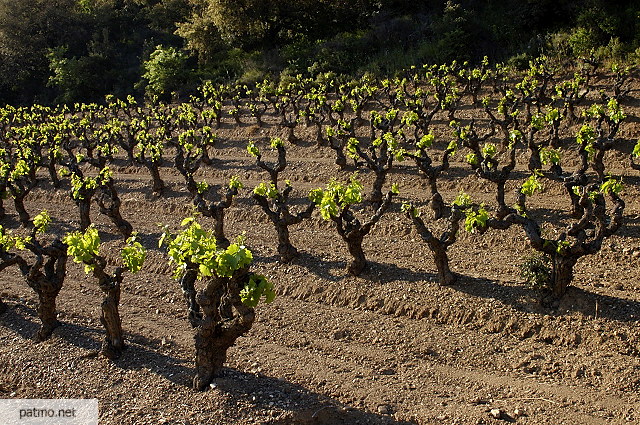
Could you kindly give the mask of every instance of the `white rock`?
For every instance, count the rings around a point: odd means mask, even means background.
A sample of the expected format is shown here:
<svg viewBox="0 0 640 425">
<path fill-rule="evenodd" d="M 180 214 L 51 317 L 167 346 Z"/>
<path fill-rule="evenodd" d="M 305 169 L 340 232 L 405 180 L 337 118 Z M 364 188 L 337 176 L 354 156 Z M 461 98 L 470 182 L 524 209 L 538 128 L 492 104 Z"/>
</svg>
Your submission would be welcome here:
<svg viewBox="0 0 640 425">
<path fill-rule="evenodd" d="M 496 419 L 501 419 L 503 414 L 503 413 L 501 409 L 491 409 L 489 413 L 490 415 L 491 416 Z"/>
</svg>

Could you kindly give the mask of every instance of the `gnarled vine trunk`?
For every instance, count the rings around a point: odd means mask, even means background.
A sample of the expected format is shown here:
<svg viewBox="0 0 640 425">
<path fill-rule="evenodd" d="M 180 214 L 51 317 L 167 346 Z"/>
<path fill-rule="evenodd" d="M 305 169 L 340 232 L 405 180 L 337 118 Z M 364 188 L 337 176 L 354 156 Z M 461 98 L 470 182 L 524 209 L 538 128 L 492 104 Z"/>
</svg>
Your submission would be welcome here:
<svg viewBox="0 0 640 425">
<path fill-rule="evenodd" d="M 123 278 L 122 274 L 125 270 L 120 267 L 116 268 L 113 275 L 109 275 L 104 272 L 104 266 L 106 266 L 106 260 L 104 264 L 96 265 L 93 272 L 94 276 L 98 279 L 98 284 L 104 295 L 101 305 L 101 315 L 100 320 L 106 331 L 106 335 L 101 350 L 103 355 L 111 359 L 115 359 L 119 357 L 125 347 L 124 338 L 119 311 L 119 304 L 121 292 L 121 285 Z"/>
<path fill-rule="evenodd" d="M 553 264 L 551 280 L 551 290 L 554 297 L 560 299 L 566 292 L 568 287 L 571 283 L 573 279 L 573 269 L 579 257 L 575 256 L 565 256 L 555 255 L 553 259 Z"/>
<path fill-rule="evenodd" d="M 195 282 L 198 276 L 198 270 L 196 266 L 192 264 L 188 264 L 185 272 L 180 281 L 181 288 L 187 305 L 188 319 L 192 327 L 195 328 L 199 325 L 202 319 L 202 315 L 199 304 L 196 301 L 196 297 L 197 293 L 195 287 Z"/>
<path fill-rule="evenodd" d="M 239 294 L 244 282 L 251 277 L 247 270 L 239 270 L 231 278 L 217 277 L 208 278 L 205 289 L 198 291 L 196 299 L 202 310 L 204 316 L 196 330 L 195 338 L 196 358 L 196 375 L 193 381 L 193 389 L 201 391 L 206 389 L 221 369 L 226 359 L 228 349 L 235 343 L 236 339 L 249 331 L 255 319 L 255 310 L 242 304 Z"/>
<path fill-rule="evenodd" d="M 280 256 L 280 262 L 287 263 L 299 256 L 298 250 L 291 244 L 290 237 L 289 226 L 297 224 L 303 220 L 310 217 L 315 205 L 312 203 L 304 210 L 294 215 L 290 213 L 287 203 L 292 186 L 288 186 L 275 200 L 271 201 L 265 196 L 259 195 L 254 193 L 252 197 L 258 203 L 275 227 L 278 237 L 278 245 L 277 249 Z"/>
<path fill-rule="evenodd" d="M 19 221 L 20 221 L 23 227 L 29 227 L 31 223 L 30 222 L 30 216 L 27 211 L 24 204 L 24 200 L 26 196 L 26 192 L 25 194 L 18 194 L 14 195 L 14 205 L 19 217 Z"/>
<path fill-rule="evenodd" d="M 165 188 L 165 184 L 160 175 L 159 164 L 155 162 L 148 160 L 144 160 L 143 164 L 148 170 L 152 179 L 152 193 L 156 196 L 160 196 L 164 192 Z"/>
<path fill-rule="evenodd" d="M 368 235 L 371 230 L 391 204 L 392 198 L 395 194 L 388 192 L 384 200 L 373 216 L 369 220 L 363 224 L 354 215 L 348 206 L 343 209 L 340 215 L 331 218 L 336 224 L 336 228 L 339 234 L 346 243 L 352 258 L 347 267 L 347 272 L 353 276 L 357 276 L 363 272 L 367 267 L 367 263 L 362 246 L 364 237 Z"/>
<path fill-rule="evenodd" d="M 120 212 L 121 201 L 115 189 L 113 181 L 101 188 L 101 192 L 96 199 L 98 205 L 101 213 L 105 215 L 111 219 L 112 223 L 116 226 L 119 231 L 125 238 L 129 238 L 133 232 L 133 227 L 127 220 L 123 218 Z"/>
<path fill-rule="evenodd" d="M 449 266 L 449 261 L 446 248 L 436 250 L 432 249 L 432 253 L 437 270 L 438 274 L 438 280 L 440 285 L 444 286 L 453 285 L 457 280 L 457 275 L 453 272 L 451 270 Z"/>
<path fill-rule="evenodd" d="M 56 308 L 56 298 L 62 285 L 57 286 L 52 284 L 49 288 L 37 292 L 39 300 L 39 303 L 37 309 L 38 316 L 41 321 L 41 326 L 36 335 L 36 340 L 43 341 L 50 337 L 54 329 L 58 327 L 60 323 L 57 319 Z"/>
<path fill-rule="evenodd" d="M 38 294 L 39 302 L 37 309 L 38 315 L 41 321 L 41 326 L 35 337 L 39 342 L 48 339 L 51 335 L 54 329 L 59 326 L 56 311 L 56 299 L 63 285 L 66 273 L 67 251 L 67 247 L 59 240 L 55 240 L 48 248 L 41 248 L 38 243 L 35 245 L 31 244 L 30 249 L 36 253 L 38 258 L 35 264 L 29 268 L 29 272 L 26 277 L 27 284 Z M 44 271 L 41 271 L 43 261 L 41 256 L 46 254 L 48 258 L 43 267 Z"/>
<path fill-rule="evenodd" d="M 380 167 L 374 171 L 375 173 L 375 177 L 369 199 L 374 209 L 378 209 L 381 205 L 384 198 L 382 190 L 389 170 L 386 168 Z"/>
<path fill-rule="evenodd" d="M 278 245 L 277 249 L 280 256 L 280 260 L 284 263 L 287 263 L 291 261 L 299 255 L 298 250 L 291 244 L 290 240 L 288 227 L 286 224 L 280 225 L 276 224 L 276 228 L 278 236 Z"/>
<path fill-rule="evenodd" d="M 364 252 L 362 247 L 363 239 L 363 235 L 354 235 L 345 240 L 347 243 L 349 252 L 352 258 L 349 264 L 348 263 L 347 271 L 350 275 L 357 276 L 359 275 L 366 269 L 367 263 Z"/>
<path fill-rule="evenodd" d="M 419 215 L 413 212 L 409 212 L 408 215 L 412 220 L 421 238 L 427 243 L 429 248 L 432 253 L 438 274 L 438 278 L 439 284 L 443 286 L 452 285 L 458 280 L 458 275 L 451 271 L 447 252 L 449 246 L 456 242 L 460 223 L 464 216 L 462 210 L 456 206 L 452 206 L 448 230 L 443 233 L 438 239 L 425 224 Z"/>
<path fill-rule="evenodd" d="M 91 198 L 76 199 L 76 203 L 78 207 L 79 211 L 80 225 L 80 229 L 84 232 L 91 224 L 90 214 Z"/>
<path fill-rule="evenodd" d="M 226 236 L 224 232 L 224 222 L 225 210 L 230 205 L 230 201 L 228 206 L 227 203 L 221 203 L 220 205 L 216 205 L 214 208 L 210 208 L 211 212 L 211 215 L 214 219 L 214 223 L 213 228 L 217 246 L 220 248 L 226 248 L 230 245 L 230 241 Z"/>
</svg>

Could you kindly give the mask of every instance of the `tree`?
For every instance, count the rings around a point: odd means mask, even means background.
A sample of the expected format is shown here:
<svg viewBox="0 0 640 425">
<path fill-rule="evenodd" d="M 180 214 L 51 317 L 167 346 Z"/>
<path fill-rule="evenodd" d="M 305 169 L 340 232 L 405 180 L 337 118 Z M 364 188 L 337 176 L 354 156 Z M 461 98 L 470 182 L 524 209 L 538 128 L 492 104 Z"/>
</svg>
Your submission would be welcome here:
<svg viewBox="0 0 640 425">
<path fill-rule="evenodd" d="M 60 239 L 56 239 L 48 245 L 43 245 L 36 236 L 46 232 L 51 220 L 47 212 L 43 211 L 34 218 L 34 225 L 29 236 L 22 238 L 13 235 L 0 226 L 0 271 L 14 264 L 18 266 L 28 285 L 37 293 L 39 300 L 37 311 L 42 325 L 35 336 L 39 342 L 48 339 L 59 324 L 56 312 L 56 298 L 62 287 L 66 275 L 67 247 Z M 29 251 L 35 256 L 35 260 L 30 263 L 27 258 L 17 251 Z M 0 299 L 0 314 L 4 308 Z"/>
<path fill-rule="evenodd" d="M 76 0 L 40 0 L 26 1 L 0 0 L 0 71 L 3 77 L 0 83 L 0 96 L 4 98 L 3 102 L 12 101 L 29 102 L 35 97 L 42 98 L 49 75 L 49 62 L 46 56 L 48 49 L 63 45 L 76 46 L 87 37 L 76 12 Z"/>
<path fill-rule="evenodd" d="M 352 205 L 363 202 L 362 191 L 363 187 L 354 174 L 351 179 L 349 184 L 342 184 L 335 180 L 330 181 L 325 189 L 315 189 L 310 192 L 309 199 L 317 205 L 324 220 L 332 220 L 336 225 L 336 230 L 347 245 L 352 258 L 347 267 L 347 271 L 350 275 L 358 276 L 366 269 L 367 263 L 362 245 L 364 240 L 391 204 L 392 199 L 398 192 L 398 188 L 394 185 L 372 216 L 366 222 L 361 222 L 352 211 Z"/>
<path fill-rule="evenodd" d="M 92 225 L 83 232 L 73 232 L 64 237 L 63 241 L 68 247 L 67 251 L 74 261 L 85 265 L 85 273 L 90 273 L 96 278 L 99 288 L 105 293 L 101 304 L 102 312 L 100 320 L 107 331 L 101 352 L 108 358 L 119 358 L 125 346 L 124 337 L 119 310 L 120 297 L 124 271 L 129 270 L 132 274 L 140 271 L 146 257 L 146 250 L 136 239 L 135 235 L 129 238 L 121 251 L 122 265 L 115 268 L 112 274 L 107 273 L 107 259 L 99 253 L 101 242 L 97 229 Z"/>
<path fill-rule="evenodd" d="M 245 334 L 250 330 L 255 319 L 254 309 L 263 297 L 268 304 L 276 297 L 272 284 L 263 276 L 248 271 L 253 259 L 251 251 L 245 247 L 243 238 L 223 249 L 218 249 L 215 236 L 201 227 L 193 218 L 189 217 L 182 221 L 183 230 L 175 236 L 165 231 L 160 241 L 160 246 L 166 243 L 170 260 L 177 266 L 173 277 L 181 280 L 183 291 L 187 288 L 189 315 L 192 326 L 196 327 L 195 341 L 196 353 L 196 375 L 193 382 L 194 389 L 201 391 L 205 390 L 219 372 L 225 362 L 228 350 L 235 342 L 237 338 Z M 195 294 L 195 282 L 198 278 L 204 280 L 205 287 Z"/>
<path fill-rule="evenodd" d="M 179 91 L 189 79 L 191 72 L 187 67 L 187 55 L 174 47 L 166 47 L 158 45 L 151 54 L 148 60 L 143 63 L 143 68 L 145 71 L 142 77 L 147 80 L 146 90 L 148 94 L 158 96 L 164 97 L 175 91 Z"/>
</svg>

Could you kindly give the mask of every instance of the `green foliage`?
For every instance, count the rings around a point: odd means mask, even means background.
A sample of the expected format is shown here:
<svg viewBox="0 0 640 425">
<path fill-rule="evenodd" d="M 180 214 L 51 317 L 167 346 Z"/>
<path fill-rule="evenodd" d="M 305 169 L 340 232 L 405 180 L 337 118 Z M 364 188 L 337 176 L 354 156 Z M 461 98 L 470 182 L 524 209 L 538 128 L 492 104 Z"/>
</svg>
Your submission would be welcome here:
<svg viewBox="0 0 640 425">
<path fill-rule="evenodd" d="M 465 161 L 470 164 L 475 166 L 479 165 L 479 157 L 476 153 L 470 152 L 465 157 Z"/>
<path fill-rule="evenodd" d="M 85 273 L 90 274 L 95 268 L 95 261 L 100 255 L 99 251 L 101 242 L 97 228 L 92 224 L 84 232 L 78 231 L 69 233 L 63 238 L 63 242 L 68 246 L 67 251 L 76 263 L 81 263 L 85 265 Z M 146 257 L 146 249 L 141 245 L 137 239 L 135 232 L 127 241 L 121 252 L 121 258 L 126 269 L 133 273 L 137 273 L 141 269 Z"/>
<path fill-rule="evenodd" d="M 558 150 L 550 148 L 544 148 L 540 149 L 540 158 L 543 165 L 551 164 L 556 165 L 560 163 L 561 158 L 561 154 Z"/>
<path fill-rule="evenodd" d="M 283 147 L 284 146 L 284 142 L 281 138 L 277 137 L 273 138 L 271 138 L 270 143 L 271 148 L 276 149 L 279 147 Z"/>
<path fill-rule="evenodd" d="M 538 179 L 539 173 L 534 173 L 524 182 L 521 188 L 521 193 L 527 196 L 532 196 L 538 191 L 542 191 L 544 188 L 542 184 Z"/>
<path fill-rule="evenodd" d="M 33 224 L 35 229 L 37 233 L 44 233 L 47 231 L 52 220 L 47 210 L 43 210 L 42 212 L 36 215 L 33 219 Z"/>
<path fill-rule="evenodd" d="M 14 167 L 9 176 L 9 181 L 16 181 L 23 177 L 27 176 L 30 173 L 31 169 L 30 165 L 23 159 L 19 159 L 16 163 Z"/>
<path fill-rule="evenodd" d="M 209 184 L 205 181 L 201 181 L 203 182 L 196 182 L 196 188 L 198 193 L 201 194 L 205 193 L 209 188 Z"/>
<path fill-rule="evenodd" d="M 254 190 L 254 194 L 272 199 L 277 199 L 279 192 L 273 183 L 267 184 L 262 181 Z"/>
<path fill-rule="evenodd" d="M 247 152 L 251 155 L 255 157 L 257 157 L 261 156 L 261 153 L 259 149 L 253 141 L 250 141 L 247 146 Z"/>
<path fill-rule="evenodd" d="M 497 153 L 497 146 L 493 143 L 485 143 L 482 148 L 482 155 L 487 158 L 491 158 L 495 156 Z"/>
<path fill-rule="evenodd" d="M 562 116 L 560 112 L 557 108 L 552 108 L 545 114 L 544 119 L 547 123 L 551 124 L 556 121 L 561 120 Z"/>
<path fill-rule="evenodd" d="M 577 144 L 583 145 L 585 150 L 590 153 L 593 151 L 593 144 L 596 138 L 596 133 L 594 129 L 589 125 L 585 123 L 580 129 L 576 137 Z"/>
<path fill-rule="evenodd" d="M 402 204 L 401 208 L 401 212 L 408 214 L 412 217 L 416 217 L 420 216 L 420 212 L 413 204 L 406 202 Z"/>
<path fill-rule="evenodd" d="M 622 179 L 615 179 L 610 177 L 600 185 L 600 192 L 604 194 L 608 194 L 612 193 L 618 195 L 623 189 Z"/>
<path fill-rule="evenodd" d="M 160 245 L 167 245 L 167 249 L 170 259 L 177 267 L 174 273 L 175 278 L 181 277 L 190 265 L 198 265 L 199 277 L 206 277 L 215 276 L 222 277 L 231 277 L 235 271 L 245 268 L 252 262 L 253 258 L 251 251 L 244 246 L 243 238 L 239 238 L 237 242 L 232 244 L 226 250 L 218 250 L 215 237 L 212 232 L 203 229 L 192 216 L 182 220 L 183 230 L 175 236 L 172 235 L 165 230 L 160 240 Z"/>
<path fill-rule="evenodd" d="M 200 272 L 205 276 L 214 276 L 231 277 L 234 272 L 247 266 L 252 262 L 253 258 L 252 253 L 244 245 L 242 239 L 236 243 L 230 245 L 226 250 L 216 254 L 215 258 L 212 256 L 207 262 L 206 260 L 200 264 Z"/>
<path fill-rule="evenodd" d="M 294 75 L 300 73 L 313 77 L 330 72 L 347 73 L 353 77 L 367 71 L 379 75 L 389 75 L 425 61 L 447 63 L 454 59 L 480 64 L 490 45 L 491 61 L 515 57 L 523 69 L 543 49 L 549 49 L 558 58 L 620 55 L 638 49 L 638 7 L 627 0 L 614 7 L 600 0 L 582 5 L 572 1 L 435 2 L 409 3 L 405 1 L 271 0 L 182 0 L 26 1 L 1 0 L 0 5 L 0 38 L 3 42 L 0 90 L 4 100 L 31 102 L 36 98 L 69 100 L 91 97 L 96 99 L 107 93 L 130 93 L 142 73 L 149 79 L 148 93 L 169 93 L 183 88 L 174 81 L 191 78 L 190 63 L 199 64 L 195 77 L 224 83 L 239 77 L 248 83 L 257 82 L 264 75 L 278 75 L 284 70 Z M 483 69 L 472 68 L 466 74 L 458 72 L 458 78 L 483 79 Z M 157 44 L 162 45 L 163 57 L 149 53 Z M 193 58 L 177 49 L 181 45 Z"/>
<path fill-rule="evenodd" d="M 523 263 L 519 265 L 520 275 L 530 286 L 539 289 L 549 288 L 551 284 L 552 273 L 550 257 L 546 255 L 532 255 L 526 259 Z"/>
<path fill-rule="evenodd" d="M 137 239 L 137 235 L 135 232 L 127 239 L 125 247 L 121 250 L 121 255 L 125 268 L 134 274 L 141 270 L 143 264 L 146 258 L 146 250 Z"/>
<path fill-rule="evenodd" d="M 451 140 L 446 149 L 451 151 L 451 155 L 454 156 L 456 155 L 458 147 L 458 144 L 456 140 Z"/>
<path fill-rule="evenodd" d="M 465 223 L 465 230 L 470 233 L 474 233 L 482 229 L 486 229 L 486 224 L 489 218 L 488 211 L 484 207 L 484 205 L 481 205 L 476 212 L 470 208 L 465 211 L 466 216 Z"/>
<path fill-rule="evenodd" d="M 534 114 L 531 118 L 531 127 L 537 130 L 541 130 L 544 126 L 545 121 L 545 117 L 541 114 Z"/>
<path fill-rule="evenodd" d="M 0 249 L 6 252 L 10 251 L 12 249 L 24 250 L 26 247 L 24 245 L 30 241 L 30 237 L 22 238 L 24 237 L 14 236 L 11 232 L 7 232 L 1 224 L 0 226 Z"/>
<path fill-rule="evenodd" d="M 611 98 L 607 104 L 607 114 L 609 119 L 614 123 L 618 123 L 625 119 L 626 115 L 618 102 L 615 98 Z"/>
<path fill-rule="evenodd" d="M 353 159 L 357 159 L 359 158 L 359 154 L 357 152 L 356 148 L 359 144 L 361 142 L 356 138 L 352 137 L 347 140 L 346 148 L 348 156 Z"/>
<path fill-rule="evenodd" d="M 521 141 L 523 138 L 522 133 L 518 130 L 511 130 L 509 133 L 509 139 L 512 144 Z"/>
<path fill-rule="evenodd" d="M 403 115 L 400 122 L 407 126 L 410 126 L 416 123 L 419 119 L 419 118 L 418 114 L 414 111 L 406 111 Z M 379 120 L 381 123 L 382 117 L 382 116 L 380 116 Z M 374 124 L 376 123 L 374 120 Z"/>
<path fill-rule="evenodd" d="M 85 191 L 97 189 L 100 186 L 107 183 L 112 177 L 112 173 L 108 167 L 104 167 L 96 177 L 81 177 L 74 173 L 71 174 L 71 190 L 73 199 L 78 200 L 83 200 L 85 195 Z"/>
<path fill-rule="evenodd" d="M 267 278 L 262 275 L 256 274 L 252 274 L 248 281 L 242 289 L 240 293 L 240 296 L 242 303 L 249 307 L 254 308 L 258 305 L 261 299 L 264 298 L 264 303 L 271 303 L 275 298 L 276 294 L 274 290 L 273 285 Z"/>
<path fill-rule="evenodd" d="M 638 157 L 640 157 L 640 139 L 638 139 L 638 140 L 634 146 L 633 153 L 632 151 L 633 156 Z"/>
<path fill-rule="evenodd" d="M 84 233 L 80 231 L 72 232 L 68 234 L 63 238 L 63 242 L 68 246 L 67 252 L 73 259 L 77 263 L 83 263 L 85 266 L 85 273 L 89 273 L 93 271 L 95 267 L 94 262 L 95 257 L 99 256 L 100 239 L 97 228 L 93 225 L 90 225 Z"/>
<path fill-rule="evenodd" d="M 471 206 L 472 205 L 472 201 L 470 196 L 461 190 L 458 195 L 456 197 L 453 202 L 453 205 L 455 205 L 460 208 L 465 209 Z"/>
<path fill-rule="evenodd" d="M 434 135 L 430 133 L 421 137 L 419 141 L 415 145 L 420 149 L 426 149 L 431 147 L 435 139 Z"/>
<path fill-rule="evenodd" d="M 340 211 L 350 205 L 362 202 L 363 197 L 362 194 L 363 186 L 358 180 L 356 175 L 352 175 L 349 184 L 341 184 L 333 178 L 329 183 L 325 189 L 315 189 L 310 192 L 309 199 L 319 206 L 320 213 L 323 219 L 328 220 L 339 215 Z"/>
<path fill-rule="evenodd" d="M 148 60 L 143 63 L 144 72 L 141 76 L 148 81 L 146 88 L 148 94 L 162 97 L 174 91 L 180 90 L 182 86 L 190 77 L 190 71 L 187 66 L 187 56 L 175 48 L 158 45 L 151 54 Z"/>
<path fill-rule="evenodd" d="M 244 186 L 242 182 L 240 181 L 238 176 L 232 176 L 230 179 L 229 184 L 229 188 L 234 189 L 242 189 Z"/>
</svg>

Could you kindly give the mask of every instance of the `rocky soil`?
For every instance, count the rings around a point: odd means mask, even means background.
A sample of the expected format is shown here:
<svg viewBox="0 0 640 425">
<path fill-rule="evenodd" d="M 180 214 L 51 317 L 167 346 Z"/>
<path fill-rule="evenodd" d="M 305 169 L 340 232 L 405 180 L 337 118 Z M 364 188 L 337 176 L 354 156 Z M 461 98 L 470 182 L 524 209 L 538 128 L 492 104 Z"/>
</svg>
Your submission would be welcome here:
<svg viewBox="0 0 640 425">
<path fill-rule="evenodd" d="M 516 228 L 479 235 L 463 233 L 450 251 L 452 269 L 462 276 L 456 286 L 439 287 L 431 253 L 399 209 L 403 199 L 426 205 L 427 183 L 408 161 L 400 165 L 387 179 L 400 185 L 400 198 L 364 242 L 370 266 L 360 277 L 349 277 L 344 270 L 350 255 L 334 228 L 315 212 L 312 218 L 291 229 L 292 241 L 302 255 L 290 264 L 278 263 L 274 228 L 248 194 L 255 185 L 269 178 L 246 152 L 246 142 L 284 133 L 273 120 L 260 129 L 246 115 L 242 127 L 225 120 L 213 163 L 198 176 L 220 186 L 237 174 L 246 186 L 227 214 L 226 229 L 228 237 L 244 232 L 256 259 L 255 269 L 275 282 L 278 296 L 272 304 L 258 306 L 254 328 L 230 350 L 226 369 L 206 393 L 192 391 L 194 341 L 179 285 L 172 279 L 167 257 L 157 245 L 162 223 L 175 230 L 192 209 L 182 178 L 169 161 L 161 172 L 170 190 L 162 197 L 152 196 L 147 171 L 119 161 L 114 167 L 124 215 L 139 233 L 150 254 L 141 274 L 125 277 L 120 309 L 129 348 L 114 362 L 97 354 L 105 331 L 99 322 L 101 291 L 79 265 L 69 262 L 67 279 L 58 299 L 60 325 L 50 340 L 37 344 L 32 338 L 39 325 L 35 309 L 37 298 L 16 270 L 5 269 L 0 293 L 8 308 L 0 318 L 0 398 L 98 398 L 101 424 L 500 424 L 640 424 L 640 200 L 638 171 L 630 169 L 628 155 L 639 135 L 637 100 L 624 105 L 629 117 L 622 130 L 623 143 L 606 157 L 612 174 L 624 176 L 625 223 L 620 232 L 606 242 L 598 254 L 579 260 L 573 285 L 562 300 L 552 307 L 542 307 L 539 292 L 524 285 L 517 267 L 531 251 L 522 231 Z M 331 149 L 304 142 L 287 148 L 288 166 L 283 175 L 295 186 L 294 198 L 302 209 L 308 189 L 324 186 L 332 176 L 344 181 L 351 172 L 337 170 Z M 55 190 L 45 184 L 27 198 L 27 209 L 34 214 L 46 207 L 54 219 L 54 234 L 77 229 L 79 216 L 66 188 Z M 447 202 L 463 189 L 479 202 L 492 203 L 494 188 L 470 173 L 460 154 L 440 185 Z M 532 214 L 549 215 L 549 232 L 569 223 L 568 199 L 561 186 L 547 183 L 545 192 L 532 200 Z M 105 241 L 103 249 L 115 267 L 121 242 L 109 221 L 94 208 L 91 215 Z M 16 230 L 20 225 L 11 209 L 3 225 Z M 296 129 L 302 140 L 311 139 L 311 129 Z M 447 144 L 444 116 L 440 126 L 442 147 Z M 373 181 L 369 172 L 360 171 L 366 184 Z M 265 159 L 276 159 L 266 147 Z M 474 112 L 462 110 L 461 119 Z"/>
</svg>

